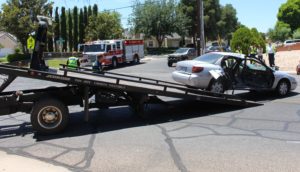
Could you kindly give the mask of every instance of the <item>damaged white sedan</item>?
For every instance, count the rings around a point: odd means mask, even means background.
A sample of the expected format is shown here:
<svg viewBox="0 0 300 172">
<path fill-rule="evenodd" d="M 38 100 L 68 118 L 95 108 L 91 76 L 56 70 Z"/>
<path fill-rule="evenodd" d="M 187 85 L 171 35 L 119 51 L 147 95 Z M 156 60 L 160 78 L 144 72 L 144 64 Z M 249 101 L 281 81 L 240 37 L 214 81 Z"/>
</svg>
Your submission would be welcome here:
<svg viewBox="0 0 300 172">
<path fill-rule="evenodd" d="M 227 90 L 243 90 L 266 91 L 275 90 L 280 96 L 284 96 L 297 87 L 296 79 L 292 76 L 284 72 L 276 71 L 269 67 L 262 61 L 256 58 L 244 57 L 244 55 L 236 53 L 220 52 L 213 52 L 198 57 L 192 60 L 184 61 L 177 63 L 176 70 L 172 74 L 173 80 L 191 87 L 208 90 L 212 92 L 221 93 Z"/>
</svg>

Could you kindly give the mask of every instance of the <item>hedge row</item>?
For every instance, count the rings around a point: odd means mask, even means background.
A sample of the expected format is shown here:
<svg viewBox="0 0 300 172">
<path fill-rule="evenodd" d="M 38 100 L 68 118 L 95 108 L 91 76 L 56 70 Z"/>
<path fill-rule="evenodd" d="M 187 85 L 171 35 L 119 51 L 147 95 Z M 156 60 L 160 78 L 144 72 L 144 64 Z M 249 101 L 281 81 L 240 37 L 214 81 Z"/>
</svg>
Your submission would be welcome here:
<svg viewBox="0 0 300 172">
<path fill-rule="evenodd" d="M 7 55 L 7 60 L 9 63 L 18 61 L 29 60 L 31 58 L 30 54 L 21 54 L 15 53 L 17 54 L 13 54 Z"/>
</svg>

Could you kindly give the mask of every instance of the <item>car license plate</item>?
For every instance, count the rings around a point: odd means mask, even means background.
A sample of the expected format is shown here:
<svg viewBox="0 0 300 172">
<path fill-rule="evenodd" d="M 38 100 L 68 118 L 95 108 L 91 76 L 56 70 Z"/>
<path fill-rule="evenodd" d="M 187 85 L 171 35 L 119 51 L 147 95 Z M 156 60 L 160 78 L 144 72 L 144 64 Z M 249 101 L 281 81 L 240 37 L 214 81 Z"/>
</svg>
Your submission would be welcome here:
<svg viewBox="0 0 300 172">
<path fill-rule="evenodd" d="M 187 67 L 185 67 L 181 66 L 180 69 L 180 71 L 182 71 L 186 72 L 187 71 Z"/>
</svg>

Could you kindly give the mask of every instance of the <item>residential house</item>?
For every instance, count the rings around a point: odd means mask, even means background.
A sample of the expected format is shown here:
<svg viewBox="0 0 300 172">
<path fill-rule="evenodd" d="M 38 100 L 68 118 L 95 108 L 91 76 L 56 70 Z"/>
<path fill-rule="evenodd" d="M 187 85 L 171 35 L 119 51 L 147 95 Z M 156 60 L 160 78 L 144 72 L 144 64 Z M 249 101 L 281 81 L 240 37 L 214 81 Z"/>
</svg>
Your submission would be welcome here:
<svg viewBox="0 0 300 172">
<path fill-rule="evenodd" d="M 123 35 L 125 39 L 144 39 L 145 45 L 148 48 L 158 48 L 159 46 L 158 41 L 154 38 L 156 37 L 146 38 L 145 39 L 144 34 L 134 34 L 134 35 L 130 33 L 128 29 L 125 29 Z M 176 48 L 180 47 L 180 43 L 182 38 L 181 37 L 181 36 L 176 33 L 175 33 L 170 36 L 166 36 L 162 44 L 162 47 L 169 48 Z M 186 36 L 185 41 L 185 45 L 193 43 L 192 38 L 187 38 Z"/>
<path fill-rule="evenodd" d="M 12 35 L 6 32 L 1 32 L 0 30 L 0 45 L 1 43 L 0 52 L 0 57 L 3 57 L 9 54 L 13 54 L 15 51 L 15 49 L 17 46 L 18 45 L 16 37 L 15 37 Z"/>
</svg>

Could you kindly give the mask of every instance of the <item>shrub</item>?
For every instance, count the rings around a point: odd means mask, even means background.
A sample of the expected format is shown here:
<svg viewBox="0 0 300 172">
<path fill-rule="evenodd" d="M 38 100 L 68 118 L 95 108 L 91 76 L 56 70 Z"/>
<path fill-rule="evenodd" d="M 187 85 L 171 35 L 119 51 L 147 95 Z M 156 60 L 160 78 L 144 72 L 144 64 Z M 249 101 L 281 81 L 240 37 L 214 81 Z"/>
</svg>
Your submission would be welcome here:
<svg viewBox="0 0 300 172">
<path fill-rule="evenodd" d="M 18 54 L 21 52 L 20 48 L 15 48 L 15 53 Z"/>
<path fill-rule="evenodd" d="M 265 41 L 259 32 L 254 28 L 250 30 L 250 29 L 246 27 L 242 27 L 233 33 L 233 36 L 231 42 L 231 48 L 234 52 L 235 51 L 240 47 L 243 53 L 244 54 L 248 55 L 250 53 L 249 50 L 250 46 L 262 47 L 264 50 L 265 53 L 266 44 L 265 46 Z"/>
<path fill-rule="evenodd" d="M 7 60 L 9 63 L 19 61 L 25 60 L 29 60 L 31 56 L 29 55 L 31 54 L 20 54 L 17 53 L 13 54 L 7 55 Z"/>
<path fill-rule="evenodd" d="M 294 30 L 293 37 L 295 39 L 300 39 L 300 28 L 298 28 L 295 32 Z"/>
</svg>

